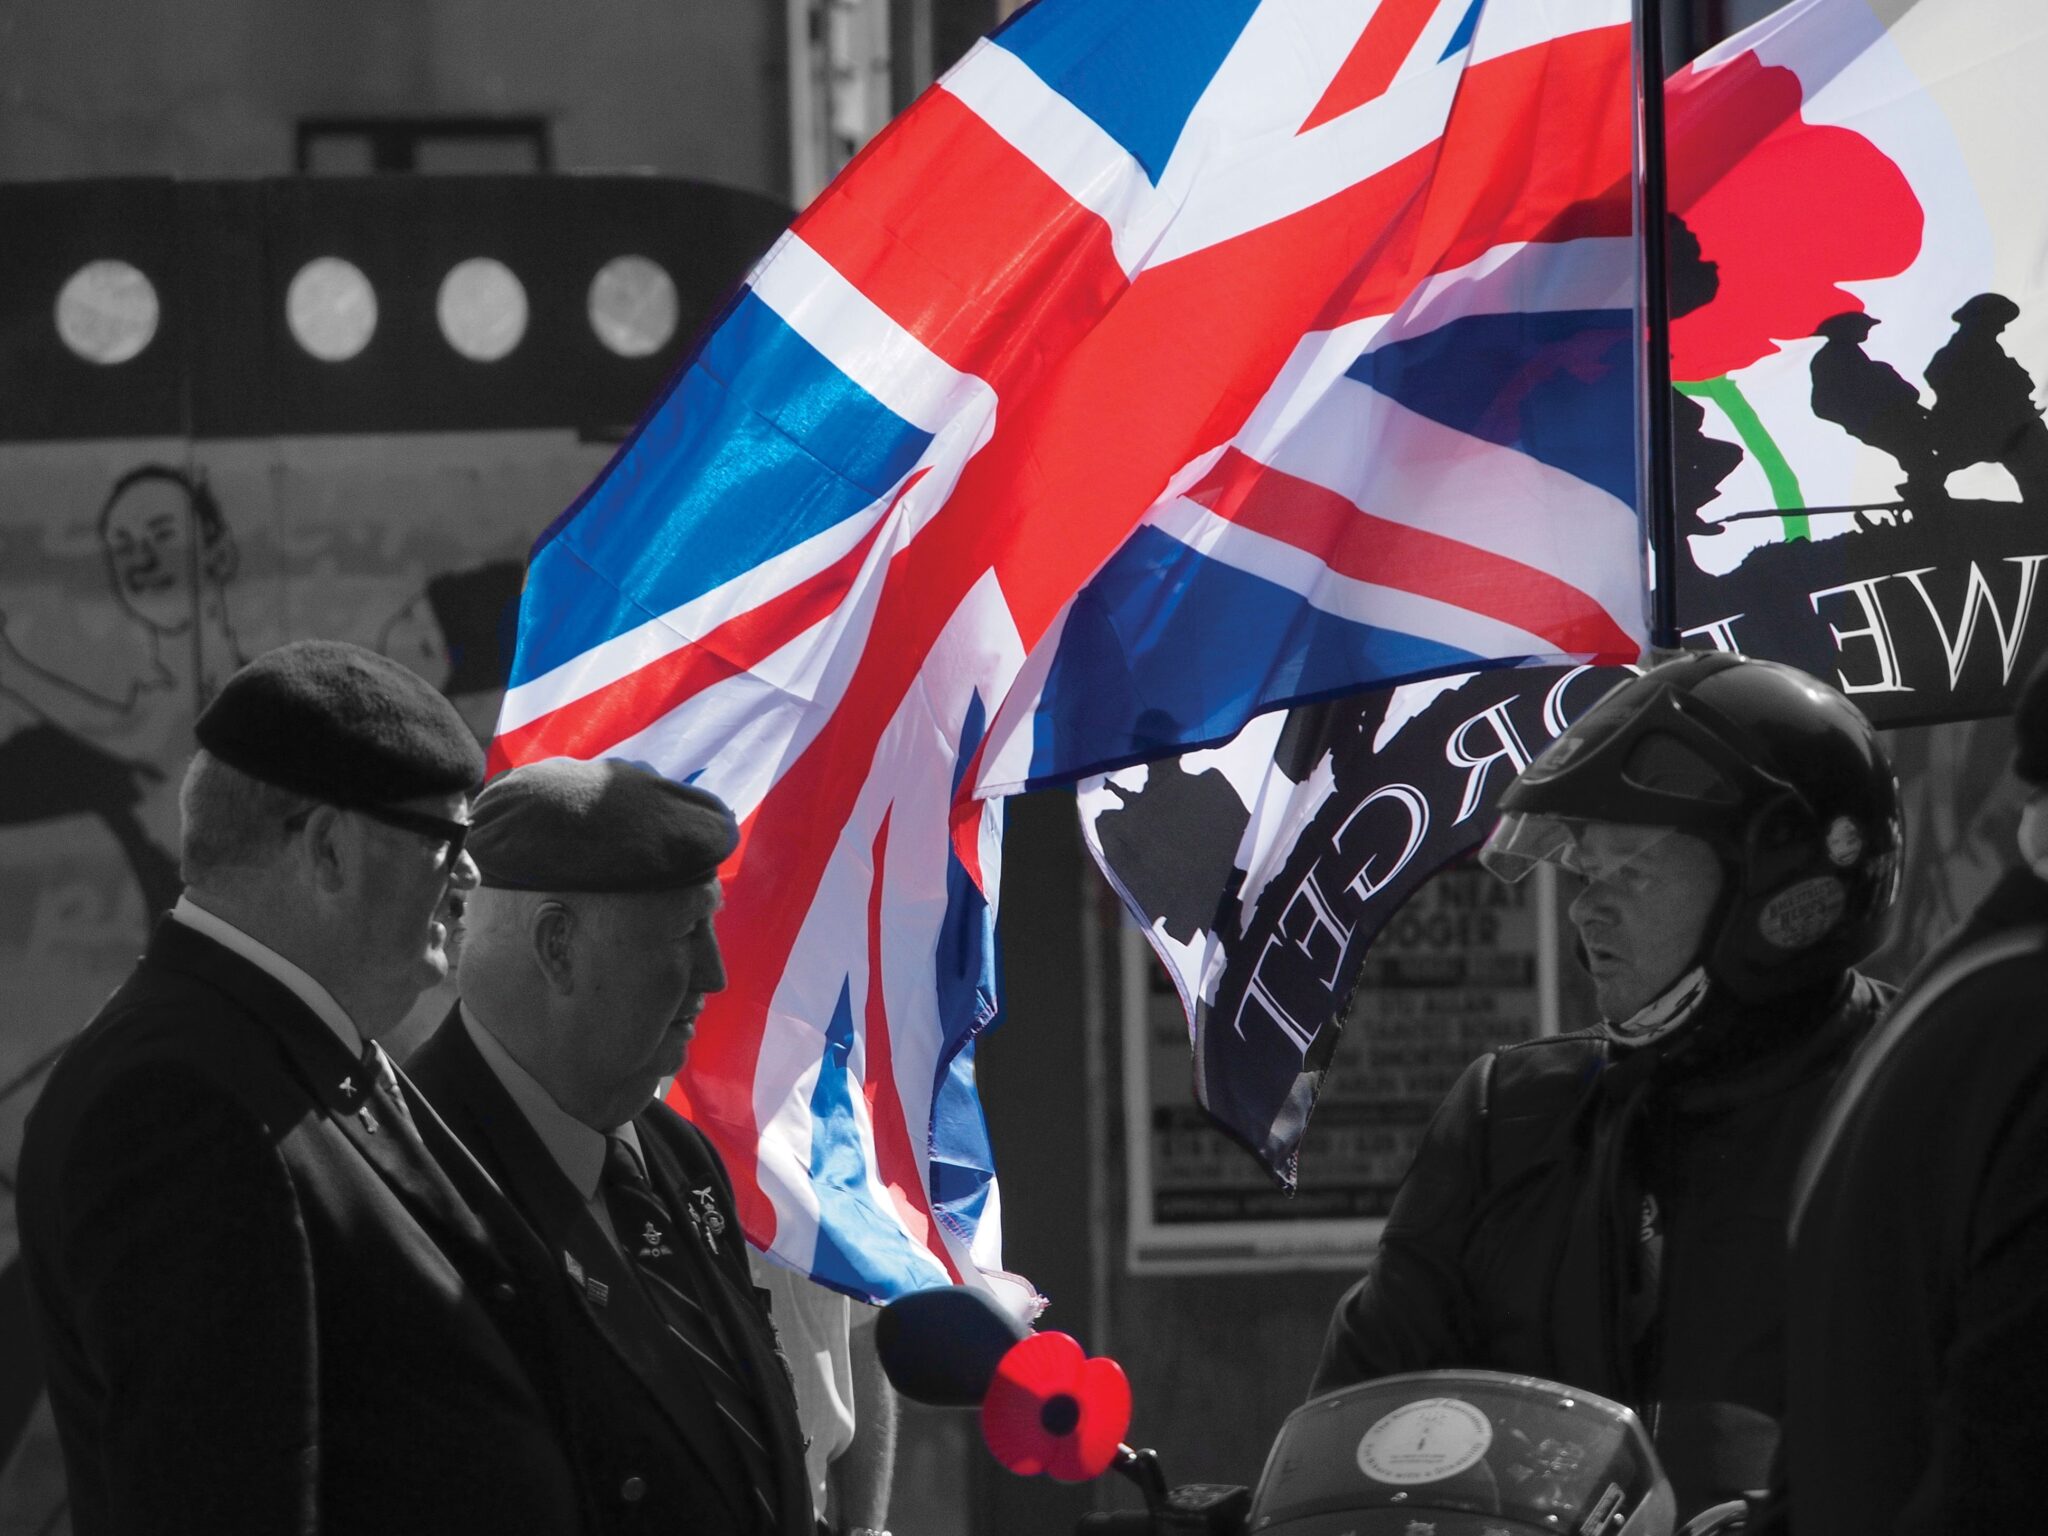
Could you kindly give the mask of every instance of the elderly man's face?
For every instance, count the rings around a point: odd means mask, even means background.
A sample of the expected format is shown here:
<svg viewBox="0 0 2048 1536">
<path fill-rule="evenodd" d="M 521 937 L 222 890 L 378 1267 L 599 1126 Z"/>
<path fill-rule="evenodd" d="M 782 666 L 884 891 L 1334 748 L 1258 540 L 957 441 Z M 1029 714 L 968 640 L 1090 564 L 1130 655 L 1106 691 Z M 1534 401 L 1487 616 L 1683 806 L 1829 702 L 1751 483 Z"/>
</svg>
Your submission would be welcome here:
<svg viewBox="0 0 2048 1536">
<path fill-rule="evenodd" d="M 1595 823 L 1588 826 L 1579 841 L 1575 863 L 1585 884 L 1568 908 L 1585 949 L 1601 1014 L 1610 1021 L 1624 1021 L 1663 993 L 1698 960 L 1722 885 L 1719 861 L 1704 840 L 1666 829 Z"/>
<path fill-rule="evenodd" d="M 580 1101 L 603 1106 L 593 1118 L 600 1130 L 621 1124 L 647 1103 L 662 1079 L 674 1075 L 684 1062 L 706 995 L 724 989 L 726 976 L 715 932 L 715 915 L 723 900 L 720 885 L 714 880 L 680 890 L 615 897 L 595 921 L 581 925 L 578 965 L 591 979 L 571 1068 L 584 1080 Z"/>
<path fill-rule="evenodd" d="M 424 992 L 445 978 L 451 966 L 450 946 L 458 931 L 466 898 L 479 882 L 478 870 L 466 851 L 451 862 L 446 843 L 423 832 L 385 824 L 356 811 L 349 813 L 360 841 L 363 878 L 356 911 L 364 929 L 361 947 L 363 962 L 390 991 Z M 405 801 L 396 808 L 451 821 L 464 821 L 468 815 L 467 796 L 459 793 Z"/>
</svg>

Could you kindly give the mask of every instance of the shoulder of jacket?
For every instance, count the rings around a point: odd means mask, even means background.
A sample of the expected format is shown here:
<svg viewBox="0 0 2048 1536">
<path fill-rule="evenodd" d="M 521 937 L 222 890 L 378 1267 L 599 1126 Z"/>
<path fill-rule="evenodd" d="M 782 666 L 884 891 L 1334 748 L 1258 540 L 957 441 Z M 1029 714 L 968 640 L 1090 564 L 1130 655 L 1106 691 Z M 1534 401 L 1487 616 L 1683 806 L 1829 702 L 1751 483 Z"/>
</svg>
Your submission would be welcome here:
<svg viewBox="0 0 2048 1536">
<path fill-rule="evenodd" d="M 1609 1053 L 1609 1043 L 1601 1031 L 1588 1030 L 1538 1037 L 1500 1048 L 1493 1052 L 1495 1080 L 1510 1080 L 1542 1076 L 1558 1072 L 1577 1073 L 1605 1063 Z"/>
<path fill-rule="evenodd" d="M 635 1123 L 642 1135 L 655 1137 L 674 1155 L 689 1165 L 693 1172 L 706 1167 L 715 1167 L 723 1172 L 723 1163 L 707 1133 L 662 1101 L 655 1100 L 635 1117 Z"/>
<path fill-rule="evenodd" d="M 1951 1003 L 1955 995 L 1971 988 L 2008 986 L 2021 980 L 2028 996 L 2038 995 L 2042 971 L 2048 970 L 2048 927 L 2027 924 L 1988 934 L 1948 954 L 1939 954 L 1909 982 L 1888 1013 L 1878 1033 L 1891 1036 L 1924 1018 L 1941 1017 L 1945 1032 L 1972 1025 L 1993 1030 L 2019 1022 L 2032 1034 L 2033 1020 L 1999 1008 L 1969 1010 L 1962 1018 L 1951 1017 Z"/>
<path fill-rule="evenodd" d="M 250 1031 L 236 1002 L 184 976 L 136 976 L 115 993 L 102 1010 L 68 1046 L 52 1074 L 52 1082 L 107 1084 L 139 1073 L 160 1076 L 184 1085 L 186 1091 L 207 1087 L 224 1097 L 238 1097 L 267 1089 L 270 1073 L 262 1052 L 251 1049 Z"/>
<path fill-rule="evenodd" d="M 1580 1099 L 1606 1064 L 1608 1053 L 1606 1038 L 1595 1030 L 1539 1037 L 1492 1049 L 1470 1062 L 1449 1100 L 1463 1100 L 1467 1111 L 1485 1119 L 1537 1117 L 1564 1110 Z"/>
</svg>

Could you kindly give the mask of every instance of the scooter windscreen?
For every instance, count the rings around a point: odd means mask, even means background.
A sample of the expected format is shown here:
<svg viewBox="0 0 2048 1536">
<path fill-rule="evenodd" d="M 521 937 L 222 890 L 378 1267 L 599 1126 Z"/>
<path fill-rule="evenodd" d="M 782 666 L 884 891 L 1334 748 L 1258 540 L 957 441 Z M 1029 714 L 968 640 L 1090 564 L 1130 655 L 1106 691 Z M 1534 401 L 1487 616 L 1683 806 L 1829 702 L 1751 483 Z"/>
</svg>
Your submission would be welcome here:
<svg viewBox="0 0 2048 1536">
<path fill-rule="evenodd" d="M 1563 1536 L 1667 1536 L 1675 1524 L 1675 1501 L 1634 1413 L 1610 1400 L 1535 1378 L 1480 1371 L 1437 1371 L 1382 1378 L 1316 1398 L 1288 1417 L 1269 1455 L 1246 1527 L 1257 1536 Z"/>
</svg>

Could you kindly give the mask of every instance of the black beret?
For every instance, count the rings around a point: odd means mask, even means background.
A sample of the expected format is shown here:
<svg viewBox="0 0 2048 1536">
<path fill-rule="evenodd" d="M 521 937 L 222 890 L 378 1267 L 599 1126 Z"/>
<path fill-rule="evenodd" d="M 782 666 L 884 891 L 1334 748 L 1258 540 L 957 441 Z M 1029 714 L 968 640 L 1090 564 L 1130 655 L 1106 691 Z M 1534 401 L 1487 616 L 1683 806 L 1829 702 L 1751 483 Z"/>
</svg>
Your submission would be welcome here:
<svg viewBox="0 0 2048 1536">
<path fill-rule="evenodd" d="M 2048 786 L 2048 655 L 2044 655 L 2026 680 L 2016 702 L 2013 720 L 2015 749 L 2014 771 L 2020 779 L 2033 786 Z"/>
<path fill-rule="evenodd" d="M 640 892 L 678 889 L 710 880 L 738 843 L 738 829 L 730 809 L 717 796 L 626 761 L 553 758 L 517 767 L 489 784 L 475 803 L 468 845 L 486 887 L 559 892 Z"/>
<path fill-rule="evenodd" d="M 301 639 L 265 653 L 235 673 L 197 719 L 194 732 L 200 745 L 216 758 L 254 778 L 336 805 L 378 805 L 472 790 L 482 779 L 485 761 L 476 740 L 453 705 L 417 674 L 377 652 L 347 642 Z"/>
</svg>

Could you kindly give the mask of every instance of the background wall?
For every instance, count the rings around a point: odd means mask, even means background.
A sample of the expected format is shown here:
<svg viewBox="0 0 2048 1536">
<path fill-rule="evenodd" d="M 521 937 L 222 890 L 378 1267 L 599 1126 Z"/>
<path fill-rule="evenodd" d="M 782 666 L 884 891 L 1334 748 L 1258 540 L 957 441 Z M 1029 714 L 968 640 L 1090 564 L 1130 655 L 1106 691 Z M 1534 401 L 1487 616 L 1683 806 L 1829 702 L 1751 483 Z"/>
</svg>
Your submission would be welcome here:
<svg viewBox="0 0 2048 1536">
<path fill-rule="evenodd" d="M 0 179 L 41 179 L 168 172 L 189 177 L 279 175 L 293 170 L 294 124 L 304 117 L 371 114 L 540 114 L 549 120 L 559 170 L 652 169 L 788 197 L 789 117 L 782 6 L 753 0 L 602 0 L 575 5 L 536 0 L 204 0 L 158 5 L 116 0 L 19 0 L 0 8 Z"/>
</svg>

